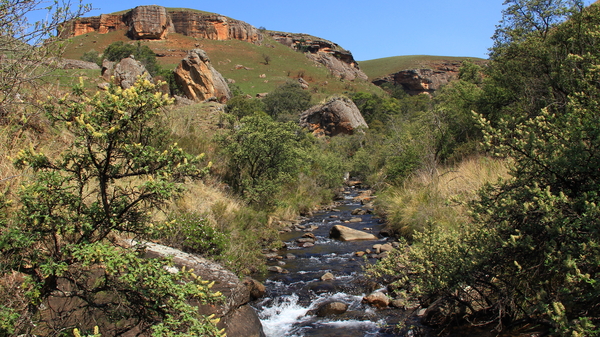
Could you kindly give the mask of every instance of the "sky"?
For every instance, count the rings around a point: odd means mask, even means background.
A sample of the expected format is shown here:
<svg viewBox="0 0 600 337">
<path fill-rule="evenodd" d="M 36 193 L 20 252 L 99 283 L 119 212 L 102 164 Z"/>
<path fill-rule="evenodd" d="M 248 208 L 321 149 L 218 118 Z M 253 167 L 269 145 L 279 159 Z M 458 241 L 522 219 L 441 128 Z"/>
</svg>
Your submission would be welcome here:
<svg viewBox="0 0 600 337">
<path fill-rule="evenodd" d="M 355 60 L 360 61 L 395 56 L 412 55 L 461 56 L 487 58 L 488 50 L 493 44 L 491 38 L 502 14 L 504 0 L 347 0 L 343 1 L 321 0 L 288 1 L 282 0 L 222 0 L 218 1 L 166 0 L 151 0 L 147 3 L 142 0 L 98 1 L 90 3 L 94 9 L 84 16 L 94 16 L 133 8 L 140 5 L 158 5 L 166 7 L 189 8 L 216 13 L 246 22 L 258 28 L 294 33 L 305 33 L 329 40 L 352 52 Z M 586 6 L 596 0 L 585 0 Z"/>
</svg>

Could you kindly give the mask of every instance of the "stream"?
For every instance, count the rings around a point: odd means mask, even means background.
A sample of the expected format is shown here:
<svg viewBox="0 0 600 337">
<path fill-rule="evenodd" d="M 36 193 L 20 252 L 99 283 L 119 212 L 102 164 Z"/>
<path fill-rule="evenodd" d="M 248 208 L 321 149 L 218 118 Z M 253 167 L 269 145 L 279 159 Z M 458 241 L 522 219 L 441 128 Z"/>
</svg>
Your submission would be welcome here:
<svg viewBox="0 0 600 337">
<path fill-rule="evenodd" d="M 363 266 L 368 262 L 373 264 L 376 260 L 372 253 L 362 257 L 357 257 L 355 252 L 373 250 L 373 245 L 391 242 L 391 239 L 381 237 L 379 233 L 384 225 L 373 214 L 351 215 L 352 211 L 358 208 L 366 209 L 355 198 L 359 193 L 358 189 L 346 188 L 344 199 L 332 210 L 318 212 L 298 225 L 291 227 L 291 231 L 280 234 L 281 238 L 287 247 L 271 254 L 268 263 L 271 269 L 283 268 L 290 273 L 271 271 L 263 279 L 259 279 L 266 287 L 266 296 L 253 304 L 260 317 L 266 336 L 270 337 L 293 336 L 375 336 L 379 337 L 398 336 L 392 332 L 396 323 L 403 318 L 405 311 L 391 308 L 377 309 L 362 303 L 363 297 L 376 290 L 376 286 L 363 277 Z M 329 238 L 329 231 L 335 225 L 342 225 L 377 235 L 378 240 L 352 241 L 343 242 Z M 332 301 L 342 302 L 348 305 L 348 310 L 344 314 L 319 317 L 314 312 L 320 305 Z M 314 246 L 303 247 L 297 241 L 308 233 L 314 234 Z M 334 280 L 320 280 L 325 273 L 333 273 Z"/>
</svg>

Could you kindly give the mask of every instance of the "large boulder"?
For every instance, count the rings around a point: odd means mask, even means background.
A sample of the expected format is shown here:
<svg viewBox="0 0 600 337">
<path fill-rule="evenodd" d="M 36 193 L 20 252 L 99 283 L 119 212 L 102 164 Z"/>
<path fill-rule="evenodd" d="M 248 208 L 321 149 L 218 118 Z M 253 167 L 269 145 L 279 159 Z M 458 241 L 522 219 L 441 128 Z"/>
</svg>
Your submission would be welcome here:
<svg viewBox="0 0 600 337">
<path fill-rule="evenodd" d="M 375 235 L 362 231 L 350 228 L 345 226 L 339 225 L 334 225 L 331 230 L 329 234 L 330 238 L 337 239 L 344 241 L 370 240 L 376 240 L 378 239 Z"/>
<path fill-rule="evenodd" d="M 332 75 L 344 80 L 354 81 L 356 78 L 367 81 L 368 79 L 367 75 L 363 71 L 359 69 L 357 64 L 354 62 L 348 63 L 338 56 L 340 54 L 335 54 L 328 52 L 322 52 L 320 51 L 315 53 L 308 53 L 307 57 L 312 60 L 325 66 L 330 71 Z"/>
<path fill-rule="evenodd" d="M 367 296 L 363 297 L 363 302 L 380 309 L 386 308 L 388 307 L 390 303 L 390 299 L 384 293 L 380 292 L 373 292 Z"/>
<path fill-rule="evenodd" d="M 223 77 L 212 65 L 208 56 L 204 50 L 200 49 L 192 49 L 181 62 L 175 70 L 175 79 L 182 89 L 188 98 L 197 101 L 203 101 L 214 97 L 223 102 L 231 98 L 231 93 L 226 81 Z"/>
<path fill-rule="evenodd" d="M 115 66 L 113 71 L 114 75 L 114 79 L 117 85 L 119 85 L 124 89 L 131 87 L 137 80 L 139 76 L 150 81 L 153 79 L 142 63 L 136 60 L 133 55 L 129 57 L 122 60 Z"/>
<path fill-rule="evenodd" d="M 344 96 L 333 96 L 324 103 L 312 107 L 301 114 L 300 121 L 300 126 L 311 131 L 317 136 L 334 136 L 340 134 L 353 134 L 357 128 L 368 128 L 367 124 L 359 110 L 352 100 Z"/>
<path fill-rule="evenodd" d="M 178 268 L 192 269 L 194 273 L 204 280 L 215 282 L 212 290 L 221 292 L 226 298 L 224 303 L 217 305 L 206 305 L 200 306 L 200 313 L 204 315 L 212 314 L 222 319 L 219 323 L 219 328 L 225 328 L 228 337 L 263 337 L 264 333 L 259 318 L 254 310 L 249 304 L 251 297 L 252 288 L 240 280 L 235 274 L 216 263 L 198 256 L 169 247 L 147 242 L 141 243 L 129 240 L 127 245 L 140 245 L 145 248 L 146 256 L 152 258 L 172 257 L 174 265 Z"/>
<path fill-rule="evenodd" d="M 129 34 L 134 39 L 164 39 L 170 31 L 175 31 L 169 15 L 164 7 L 155 5 L 147 5 L 145 6 L 138 6 L 131 10 L 128 17 L 129 25 Z"/>
<path fill-rule="evenodd" d="M 315 313 L 317 317 L 324 317 L 343 314 L 344 313 L 348 310 L 349 305 L 343 302 L 339 302 L 333 301 L 335 302 L 328 302 L 321 305 L 316 309 Z"/>
</svg>

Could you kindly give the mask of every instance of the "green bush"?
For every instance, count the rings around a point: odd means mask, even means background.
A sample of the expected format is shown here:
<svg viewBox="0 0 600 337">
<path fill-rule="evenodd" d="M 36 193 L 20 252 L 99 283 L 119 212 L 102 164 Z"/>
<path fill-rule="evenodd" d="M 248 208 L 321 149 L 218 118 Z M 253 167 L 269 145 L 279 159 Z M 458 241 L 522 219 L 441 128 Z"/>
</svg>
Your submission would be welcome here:
<svg viewBox="0 0 600 337">
<path fill-rule="evenodd" d="M 264 103 L 261 99 L 251 98 L 247 98 L 243 96 L 235 96 L 227 102 L 225 109 L 226 112 L 232 114 L 238 119 L 259 113 L 264 113 L 265 107 Z"/>
<path fill-rule="evenodd" d="M 111 61 L 118 62 L 132 55 L 145 66 L 146 70 L 153 76 L 157 75 L 160 70 L 160 67 L 156 60 L 156 54 L 147 46 L 138 41 L 136 45 L 126 44 L 121 41 L 117 41 L 110 44 L 103 52 L 103 58 Z"/>
<path fill-rule="evenodd" d="M 92 49 L 82 55 L 81 60 L 98 64 L 100 67 L 102 64 L 102 60 L 98 52 Z"/>
<path fill-rule="evenodd" d="M 198 254 L 205 256 L 218 257 L 226 249 L 228 240 L 227 233 L 220 229 L 214 228 L 202 215 L 195 213 L 184 212 L 182 213 L 174 214 L 169 217 L 171 221 L 165 229 L 155 234 L 155 239 L 161 240 L 161 242 L 170 246 L 182 249 L 187 252 Z"/>
<path fill-rule="evenodd" d="M 288 115 L 297 116 L 311 106 L 311 94 L 307 91 L 301 88 L 300 84 L 293 82 L 289 82 L 280 86 L 266 96 L 263 100 L 265 106 L 265 110 L 273 119 L 277 119 L 281 115 Z"/>
</svg>

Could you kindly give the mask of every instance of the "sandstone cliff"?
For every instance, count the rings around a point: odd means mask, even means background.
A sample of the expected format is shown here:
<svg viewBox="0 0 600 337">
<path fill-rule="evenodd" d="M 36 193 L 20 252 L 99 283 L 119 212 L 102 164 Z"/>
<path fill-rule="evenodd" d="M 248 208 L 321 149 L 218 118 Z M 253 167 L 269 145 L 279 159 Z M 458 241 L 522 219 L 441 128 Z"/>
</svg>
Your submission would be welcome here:
<svg viewBox="0 0 600 337">
<path fill-rule="evenodd" d="M 367 75 L 361 71 L 351 52 L 345 50 L 338 45 L 332 42 L 305 34 L 295 34 L 272 31 L 268 33 L 277 41 L 295 50 L 302 52 L 306 52 L 308 57 L 314 61 L 323 65 L 329 69 L 334 76 L 344 79 L 353 80 L 358 78 L 364 80 L 368 79 Z"/>
<path fill-rule="evenodd" d="M 175 11 L 169 12 L 162 6 L 150 5 L 152 6 L 139 6 L 123 14 L 103 14 L 99 16 L 72 20 L 62 26 L 61 36 L 72 37 L 92 32 L 103 34 L 118 30 L 127 30 L 131 39 L 165 39 L 169 33 L 173 32 L 200 38 L 219 40 L 237 39 L 257 44 L 262 43 L 263 35 L 259 30 L 244 22 L 219 15 L 192 11 Z"/>
</svg>

